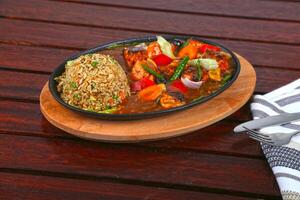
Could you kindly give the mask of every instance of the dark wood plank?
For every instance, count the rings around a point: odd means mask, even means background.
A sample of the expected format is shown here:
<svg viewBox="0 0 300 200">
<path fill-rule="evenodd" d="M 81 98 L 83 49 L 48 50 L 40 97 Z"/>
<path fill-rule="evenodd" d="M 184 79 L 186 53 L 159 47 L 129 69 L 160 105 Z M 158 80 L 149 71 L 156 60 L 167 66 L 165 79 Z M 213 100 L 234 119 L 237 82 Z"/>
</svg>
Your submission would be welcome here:
<svg viewBox="0 0 300 200">
<path fill-rule="evenodd" d="M 262 160 L 227 156 L 218 156 L 200 153 L 170 151 L 148 148 L 146 149 L 135 146 L 121 145 L 105 145 L 100 143 L 92 142 L 43 138 L 24 136 L 0 135 L 0 151 L 2 155 L 0 162 L 0 168 L 23 169 L 78 174 L 86 176 L 107 177 L 118 179 L 146 181 L 153 183 L 160 184 L 182 185 L 186 187 L 191 187 L 215 189 L 226 191 L 248 193 L 253 193 L 258 196 L 263 195 L 278 197 L 280 194 L 274 177 L 266 161 Z"/>
<path fill-rule="evenodd" d="M 103 43 L 133 37 L 139 37 L 151 34 L 144 32 L 138 32 L 117 30 L 113 30 L 102 28 L 85 27 L 47 23 L 36 22 L 20 20 L 0 19 L 0 42 L 15 44 L 57 47 L 64 48 L 83 49 L 87 49 Z M 216 42 L 226 45 L 227 47 L 249 59 L 255 65 L 290 68 L 296 69 L 300 69 L 299 61 L 296 59 L 300 53 L 300 46 L 294 46 L 275 44 L 268 44 L 252 42 L 247 42 L 226 40 L 210 39 Z M 6 57 L 6 54 L 10 54 L 10 47 L 4 46 L 1 54 Z M 11 47 L 11 51 L 16 52 L 15 47 Z M 20 52 L 20 54 L 24 54 L 24 52 Z"/>
<path fill-rule="evenodd" d="M 63 0 L 65 1 L 85 3 L 92 3 L 95 5 L 109 5 L 125 7 L 130 7 L 144 9 L 158 10 L 199 14 L 219 15 L 223 16 L 246 17 L 253 18 L 285 20 L 300 21 L 300 14 L 299 16 L 300 4 L 293 2 L 278 2 L 270 1 L 248 0 L 222 0 L 222 3 L 218 0 L 212 0 L 208 1 L 204 0 L 194 0 L 182 1 L 178 0 L 166 1 L 154 0 L 150 1 L 144 0 L 145 1 L 133 0 L 129 1 L 125 3 L 121 0 L 116 0 L 112 1 L 106 0 Z"/>
<path fill-rule="evenodd" d="M 28 134 L 37 136 L 60 137 L 72 137 L 59 129 L 53 126 L 45 119 L 40 111 L 38 104 L 29 103 L 15 102 L 6 101 L 2 100 L 0 103 L 1 111 L 0 132 L 5 133 L 9 132 L 14 133 Z"/>
<path fill-rule="evenodd" d="M 280 87 L 289 83 L 297 79 L 299 79 L 300 75 L 300 71 L 289 70 L 279 69 L 266 68 L 262 67 L 264 68 L 255 68 L 257 77 L 257 82 L 255 91 L 260 92 L 269 92 Z"/>
<path fill-rule="evenodd" d="M 233 128 L 238 124 L 230 121 L 222 121 L 211 126 L 187 135 L 165 140 L 153 142 L 142 143 L 142 146 L 183 149 L 193 151 L 209 152 L 212 153 L 233 155 L 251 157 L 262 157 L 262 153 L 258 143 L 249 139 L 245 134 L 235 135 L 232 132 Z M 48 137 L 71 138 L 74 137 L 51 125 L 41 114 L 38 104 L 7 101 L 0 101 L 0 109 L 1 111 L 0 116 L 2 120 L 0 122 L 0 132 L 5 133 Z M 238 112 L 229 118 L 232 119 L 239 117 Z"/>
<path fill-rule="evenodd" d="M 110 27 L 116 29 L 121 29 L 145 31 L 171 33 L 197 35 L 215 37 L 242 39 L 256 41 L 273 42 L 295 44 L 300 44 L 300 29 L 298 23 L 269 21 L 218 17 L 206 16 L 202 16 L 187 14 L 169 13 L 163 12 L 112 7 L 87 5 L 67 2 L 56 2 L 31 0 L 27 1 L 7 0 L 0 1 L 0 15 L 12 18 L 19 18 L 49 21 L 64 23 L 71 23 L 81 25 L 105 27 Z M 201 3 L 198 8 L 201 9 Z"/>
<path fill-rule="evenodd" d="M 0 86 L 0 97 L 2 97 L 20 99 L 35 100 L 36 102 L 39 98 L 39 94 L 43 86 L 47 81 L 49 77 L 49 75 L 36 74 L 28 73 L 17 72 L 5 71 L 0 71 L 1 75 Z"/>
<path fill-rule="evenodd" d="M 103 180 L 83 180 L 71 178 L 65 178 L 44 176 L 25 174 L 15 174 L 0 172 L 0 198 L 3 199 L 42 200 L 64 200 L 68 199 L 77 200 L 87 199 L 92 200 L 100 199 L 104 200 L 123 199 L 121 200 L 144 199 L 162 200 L 191 199 L 207 199 L 226 200 L 224 199 L 233 200 L 252 199 L 252 198 L 232 196 L 221 194 L 216 194 L 181 190 L 175 189 L 148 187 L 136 185 L 129 185 L 105 181 Z"/>
<path fill-rule="evenodd" d="M 78 49 L 85 49 L 93 47 L 102 43 L 108 42 L 112 40 L 116 40 L 124 38 L 139 37 L 145 35 L 149 35 L 149 33 L 143 32 L 139 32 L 119 30 L 114 30 L 102 28 L 89 27 L 58 24 L 40 22 L 23 20 L 19 20 L 0 18 L 0 26 L 2 27 L 0 30 L 0 41 L 6 42 L 14 44 L 35 45 L 43 45 L 59 47 L 64 47 Z"/>
<path fill-rule="evenodd" d="M 249 157 L 262 158 L 264 157 L 260 147 L 258 143 L 250 139 L 244 134 L 237 135 L 232 132 L 233 128 L 238 125 L 238 123 L 230 122 L 224 120 L 215 124 L 189 134 L 171 139 L 147 143 L 142 145 L 159 147 L 166 148 L 172 148 L 197 151 L 211 153 L 221 155 L 231 155 L 245 157 Z"/>
<path fill-rule="evenodd" d="M 59 49 L 46 48 L 36 47 L 20 46 L 0 44 L 0 54 L 1 58 L 6 58 L 1 60 L 1 66 L 12 66 L 17 69 L 21 69 L 37 71 L 44 72 L 51 72 L 63 61 L 68 57 L 78 52 L 79 51 Z"/>
</svg>

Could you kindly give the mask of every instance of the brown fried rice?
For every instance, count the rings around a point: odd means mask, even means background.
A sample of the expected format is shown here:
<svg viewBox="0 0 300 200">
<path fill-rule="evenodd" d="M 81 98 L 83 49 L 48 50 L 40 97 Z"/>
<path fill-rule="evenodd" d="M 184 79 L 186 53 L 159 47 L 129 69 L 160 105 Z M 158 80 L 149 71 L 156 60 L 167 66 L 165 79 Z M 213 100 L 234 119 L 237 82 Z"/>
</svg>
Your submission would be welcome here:
<svg viewBox="0 0 300 200">
<path fill-rule="evenodd" d="M 97 53 L 93 54 L 83 55 L 76 59 L 67 62 L 65 66 L 65 72 L 55 80 L 58 82 L 57 89 L 61 94 L 61 98 L 68 104 L 87 110 L 98 112 L 114 108 L 124 100 L 124 97 L 130 96 L 130 90 L 126 74 L 118 62 L 110 56 Z"/>
</svg>

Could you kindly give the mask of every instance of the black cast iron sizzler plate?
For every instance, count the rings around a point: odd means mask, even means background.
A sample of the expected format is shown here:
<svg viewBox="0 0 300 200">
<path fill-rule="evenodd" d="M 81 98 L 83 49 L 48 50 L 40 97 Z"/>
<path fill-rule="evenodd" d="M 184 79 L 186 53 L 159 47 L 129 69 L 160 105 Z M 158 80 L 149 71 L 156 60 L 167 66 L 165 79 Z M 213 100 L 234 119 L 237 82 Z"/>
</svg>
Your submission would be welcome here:
<svg viewBox="0 0 300 200">
<path fill-rule="evenodd" d="M 188 36 L 162 36 L 168 40 L 168 41 L 172 41 L 176 39 L 185 40 L 191 38 L 195 39 L 201 42 L 209 44 L 220 47 L 222 51 L 223 51 L 231 55 L 232 59 L 232 63 L 231 64 L 234 69 L 231 79 L 227 82 L 220 88 L 216 91 L 209 95 L 198 100 L 193 101 L 187 104 L 177 107 L 164 110 L 149 112 L 142 113 L 122 114 L 112 114 L 100 113 L 84 110 L 68 104 L 61 99 L 60 94 L 57 90 L 57 83 L 54 79 L 62 74 L 65 70 L 65 65 L 67 61 L 75 59 L 82 55 L 87 54 L 99 52 L 102 50 L 110 49 L 115 46 L 128 45 L 134 43 L 151 42 L 156 40 L 156 36 L 150 36 L 139 38 L 134 38 L 116 41 L 101 45 L 91 49 L 83 51 L 68 58 L 54 70 L 49 79 L 49 88 L 52 95 L 60 104 L 69 109 L 78 113 L 107 120 L 129 120 L 142 119 L 159 116 L 187 109 L 205 102 L 209 100 L 218 95 L 227 89 L 237 78 L 239 74 L 240 70 L 240 65 L 239 61 L 232 51 L 223 46 L 223 45 L 196 37 Z"/>
</svg>

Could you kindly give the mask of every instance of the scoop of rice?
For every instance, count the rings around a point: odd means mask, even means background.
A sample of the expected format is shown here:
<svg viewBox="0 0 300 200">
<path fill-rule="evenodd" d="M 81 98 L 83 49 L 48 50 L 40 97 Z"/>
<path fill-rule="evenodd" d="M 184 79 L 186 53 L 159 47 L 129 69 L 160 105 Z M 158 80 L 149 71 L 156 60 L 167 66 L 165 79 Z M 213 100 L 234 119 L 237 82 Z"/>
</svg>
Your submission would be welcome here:
<svg viewBox="0 0 300 200">
<path fill-rule="evenodd" d="M 126 74 L 118 62 L 110 56 L 96 53 L 97 54 L 91 54 L 83 55 L 74 60 L 68 61 L 65 67 L 65 72 L 55 80 L 58 82 L 57 89 L 61 94 L 61 98 L 68 104 L 87 110 L 98 112 L 113 108 L 120 104 L 124 99 L 130 95 L 130 90 Z"/>
</svg>

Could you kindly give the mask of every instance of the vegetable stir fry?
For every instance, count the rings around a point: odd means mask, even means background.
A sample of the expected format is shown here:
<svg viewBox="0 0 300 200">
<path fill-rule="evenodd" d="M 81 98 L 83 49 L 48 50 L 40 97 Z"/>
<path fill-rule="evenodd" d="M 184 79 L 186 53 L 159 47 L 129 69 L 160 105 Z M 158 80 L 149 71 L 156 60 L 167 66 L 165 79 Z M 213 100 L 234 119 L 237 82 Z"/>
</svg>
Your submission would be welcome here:
<svg viewBox="0 0 300 200">
<path fill-rule="evenodd" d="M 132 47 L 125 47 L 123 50 L 123 55 L 126 64 L 130 82 L 132 95 L 137 97 L 134 103 L 149 105 L 156 105 L 156 108 L 163 109 L 167 109 L 180 106 L 208 95 L 218 89 L 225 83 L 230 80 L 232 73 L 232 69 L 230 63 L 231 56 L 220 49 L 219 47 L 204 43 L 191 38 L 186 40 L 175 40 L 170 42 L 158 35 L 157 40 L 148 44 L 142 43 Z"/>
</svg>

